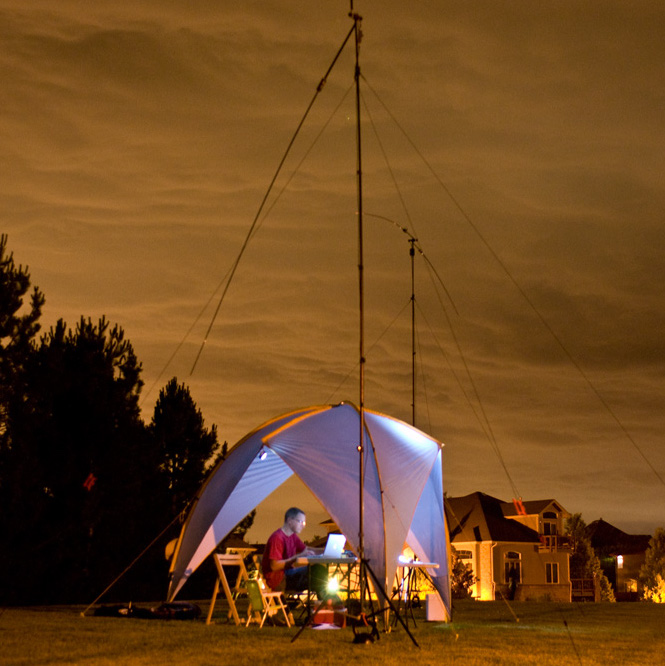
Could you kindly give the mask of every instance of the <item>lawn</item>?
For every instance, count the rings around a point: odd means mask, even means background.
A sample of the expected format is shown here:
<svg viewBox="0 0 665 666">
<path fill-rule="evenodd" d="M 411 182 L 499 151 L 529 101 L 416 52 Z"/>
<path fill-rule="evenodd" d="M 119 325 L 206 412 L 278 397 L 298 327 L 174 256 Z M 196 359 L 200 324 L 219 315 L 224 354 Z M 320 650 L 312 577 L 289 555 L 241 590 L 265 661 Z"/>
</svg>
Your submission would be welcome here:
<svg viewBox="0 0 665 666">
<path fill-rule="evenodd" d="M 512 603 L 467 601 L 455 603 L 453 622 L 449 624 L 425 622 L 422 611 L 415 611 L 416 627 L 411 620 L 408 627 L 421 648 L 415 647 L 403 627 L 382 634 L 377 642 L 367 645 L 354 644 L 351 629 L 317 631 L 306 628 L 295 642 L 290 642 L 296 630 L 279 627 L 247 628 L 227 624 L 220 604 L 212 625 L 206 625 L 204 620 L 166 620 L 80 616 L 81 607 L 6 608 L 0 611 L 0 663 L 4 665 L 75 664 L 136 664 L 161 666 L 168 663 L 189 664 L 263 664 L 286 663 L 309 664 L 438 664 L 442 663 L 475 664 L 665 664 L 665 606 L 647 603 L 597 604 Z M 202 601 L 203 618 L 208 609 Z"/>
</svg>

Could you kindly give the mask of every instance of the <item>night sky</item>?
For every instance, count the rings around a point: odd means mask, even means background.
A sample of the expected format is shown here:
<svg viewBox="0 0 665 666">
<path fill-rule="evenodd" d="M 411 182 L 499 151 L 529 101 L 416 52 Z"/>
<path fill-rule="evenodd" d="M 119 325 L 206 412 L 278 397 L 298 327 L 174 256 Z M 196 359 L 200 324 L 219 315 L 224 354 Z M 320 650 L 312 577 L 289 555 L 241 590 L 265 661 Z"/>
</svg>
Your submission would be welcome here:
<svg viewBox="0 0 665 666">
<path fill-rule="evenodd" d="M 356 0 L 364 31 L 360 50 L 363 136 L 366 406 L 411 422 L 411 274 L 407 228 L 423 251 L 416 254 L 417 426 L 444 443 L 444 485 L 450 496 L 481 490 L 505 500 L 553 498 L 589 522 L 600 517 L 627 531 L 648 533 L 665 524 L 665 287 L 665 41 L 665 4 L 654 1 L 477 2 Z M 302 406 L 358 399 L 358 245 L 352 43 L 344 52 L 313 107 L 240 262 L 194 373 L 190 372 L 229 273 L 295 129 L 351 25 L 347 0 L 234 2 L 0 0 L 0 209 L 9 247 L 47 297 L 42 325 L 104 315 L 123 327 L 144 367 L 143 416 L 149 420 L 161 386 L 173 376 L 187 383 L 206 420 L 230 445 L 271 417 Z M 291 486 L 262 506 L 253 537 L 263 538 L 298 491 Z M 301 496 L 311 537 L 322 514 L 313 498 Z"/>
</svg>

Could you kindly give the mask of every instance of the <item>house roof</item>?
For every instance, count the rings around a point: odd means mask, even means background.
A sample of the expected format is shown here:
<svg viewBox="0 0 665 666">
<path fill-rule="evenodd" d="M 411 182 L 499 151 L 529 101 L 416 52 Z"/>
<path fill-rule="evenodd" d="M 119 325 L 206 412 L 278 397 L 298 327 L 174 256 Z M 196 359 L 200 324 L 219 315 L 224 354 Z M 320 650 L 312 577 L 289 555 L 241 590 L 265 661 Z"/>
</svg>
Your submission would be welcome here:
<svg viewBox="0 0 665 666">
<path fill-rule="evenodd" d="M 642 553 L 646 551 L 649 545 L 650 535 L 633 535 L 626 533 L 607 522 L 601 519 L 589 523 L 585 531 L 591 542 L 592 547 L 599 552 L 609 555 L 614 554 L 621 554 Z"/>
<path fill-rule="evenodd" d="M 523 501 L 522 504 L 528 515 L 536 515 L 542 513 L 548 509 L 561 513 L 567 513 L 565 509 L 556 501 L 553 499 L 544 499 L 542 500 L 537 500 Z M 504 516 L 512 516 L 519 515 L 515 505 L 513 502 L 502 502 L 502 507 Z"/>
<path fill-rule="evenodd" d="M 512 519 L 504 517 L 503 506 L 509 503 L 480 492 L 476 492 L 466 496 L 454 498 L 446 498 L 444 502 L 452 542 L 489 541 L 539 543 L 539 536 L 537 532 Z"/>
</svg>

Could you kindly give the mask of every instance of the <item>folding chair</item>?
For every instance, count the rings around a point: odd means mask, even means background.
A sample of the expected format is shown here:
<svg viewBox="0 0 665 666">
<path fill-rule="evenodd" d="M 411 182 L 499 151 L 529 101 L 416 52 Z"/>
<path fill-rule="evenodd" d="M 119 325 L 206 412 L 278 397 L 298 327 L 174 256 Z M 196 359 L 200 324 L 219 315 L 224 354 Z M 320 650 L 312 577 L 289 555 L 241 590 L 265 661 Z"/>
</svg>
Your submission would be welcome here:
<svg viewBox="0 0 665 666">
<path fill-rule="evenodd" d="M 308 611 L 308 604 L 309 594 L 307 590 L 300 591 L 290 590 L 285 590 L 281 592 L 284 605 L 286 606 L 291 624 L 295 625 L 297 622 L 294 618 L 294 614 L 298 612 L 298 622 Z M 261 571 L 261 555 L 252 554 L 253 568 L 248 571 L 249 578 L 259 578 L 264 589 L 269 590 Z"/>
<path fill-rule="evenodd" d="M 224 593 L 229 605 L 228 617 L 233 619 L 237 626 L 241 623 L 236 606 L 236 599 L 241 594 L 246 593 L 245 583 L 249 577 L 241 554 L 235 553 L 214 553 L 213 557 L 218 573 L 206 621 L 206 625 L 211 623 L 215 604 L 221 583 Z M 235 584 L 232 589 L 230 586 L 224 570 L 224 566 L 231 566 L 239 568 Z"/>
<path fill-rule="evenodd" d="M 246 626 L 253 622 L 259 623 L 259 628 L 262 628 L 267 617 L 272 618 L 282 612 L 287 628 L 291 626 L 291 623 L 287 609 L 283 602 L 281 592 L 277 592 L 269 591 L 262 578 L 246 580 L 247 595 L 249 600 L 248 617 Z"/>
</svg>

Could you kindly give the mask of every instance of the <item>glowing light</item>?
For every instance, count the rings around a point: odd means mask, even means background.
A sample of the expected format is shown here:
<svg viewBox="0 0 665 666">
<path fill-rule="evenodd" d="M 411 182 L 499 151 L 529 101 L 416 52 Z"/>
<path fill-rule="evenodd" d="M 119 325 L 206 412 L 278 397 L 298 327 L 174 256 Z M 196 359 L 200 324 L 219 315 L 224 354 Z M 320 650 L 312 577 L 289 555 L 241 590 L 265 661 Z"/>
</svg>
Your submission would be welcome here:
<svg viewBox="0 0 665 666">
<path fill-rule="evenodd" d="M 618 555 L 617 558 L 617 566 L 619 569 L 623 568 L 623 563 L 624 559 L 622 555 Z"/>
<path fill-rule="evenodd" d="M 328 580 L 327 587 L 328 592 L 333 593 L 335 593 L 339 591 L 339 583 L 337 579 L 336 578 L 332 578 Z"/>
</svg>

